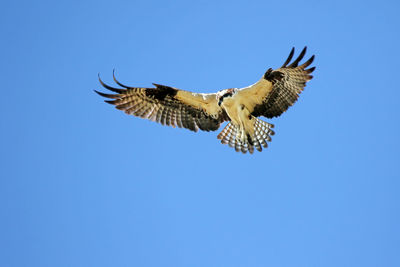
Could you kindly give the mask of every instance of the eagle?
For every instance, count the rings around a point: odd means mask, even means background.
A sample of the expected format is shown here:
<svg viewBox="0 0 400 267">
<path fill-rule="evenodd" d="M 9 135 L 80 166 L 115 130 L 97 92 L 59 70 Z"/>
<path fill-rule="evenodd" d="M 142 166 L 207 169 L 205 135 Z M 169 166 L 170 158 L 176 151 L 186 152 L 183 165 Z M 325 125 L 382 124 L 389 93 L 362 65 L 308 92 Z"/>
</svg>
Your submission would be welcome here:
<svg viewBox="0 0 400 267">
<path fill-rule="evenodd" d="M 164 125 L 188 129 L 195 132 L 199 130 L 206 131 L 216 131 L 224 121 L 229 122 L 217 136 L 223 144 L 227 144 L 238 152 L 247 153 L 253 153 L 255 149 L 261 152 L 263 147 L 267 148 L 272 136 L 274 125 L 257 118 L 261 116 L 268 118 L 278 117 L 297 101 L 307 82 L 314 77 L 310 74 L 314 71 L 315 67 L 308 68 L 314 60 L 314 55 L 300 65 L 301 61 L 306 53 L 307 47 L 303 49 L 297 58 L 291 63 L 295 50 L 293 47 L 287 59 L 280 68 L 274 70 L 270 68 L 266 71 L 259 81 L 247 87 L 223 89 L 215 93 L 196 93 L 179 89 L 172 87 L 153 83 L 154 88 L 133 87 L 124 85 L 117 80 L 113 70 L 113 79 L 120 88 L 112 87 L 106 84 L 99 78 L 100 85 L 114 93 L 110 94 L 104 93 L 95 90 L 96 94 L 109 99 L 104 101 L 113 105 L 127 114 L 155 121 Z"/>
</svg>

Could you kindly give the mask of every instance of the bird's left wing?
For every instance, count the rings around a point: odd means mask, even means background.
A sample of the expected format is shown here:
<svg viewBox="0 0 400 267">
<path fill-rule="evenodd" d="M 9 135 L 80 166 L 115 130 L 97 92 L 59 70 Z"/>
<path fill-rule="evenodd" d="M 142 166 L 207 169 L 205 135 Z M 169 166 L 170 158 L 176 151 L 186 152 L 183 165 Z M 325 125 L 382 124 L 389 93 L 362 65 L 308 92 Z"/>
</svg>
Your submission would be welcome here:
<svg viewBox="0 0 400 267">
<path fill-rule="evenodd" d="M 95 92 L 102 96 L 114 100 L 105 100 L 105 102 L 115 105 L 117 109 L 122 110 L 127 114 L 136 116 L 158 122 L 164 125 L 168 125 L 174 127 L 186 128 L 193 131 L 198 131 L 198 129 L 205 131 L 212 131 L 217 130 L 222 122 L 228 119 L 226 113 L 218 105 L 216 99 L 216 94 L 208 94 L 194 93 L 163 85 L 155 84 L 155 88 L 151 88 L 129 87 L 117 81 L 113 73 L 114 80 L 121 88 L 115 88 L 105 84 L 99 77 L 100 85 L 117 94 L 106 94 L 95 90 Z"/>
<path fill-rule="evenodd" d="M 313 76 L 309 75 L 315 70 L 315 67 L 306 69 L 314 61 L 314 56 L 301 65 L 298 64 L 303 58 L 306 52 L 306 46 L 297 58 L 288 66 L 294 54 L 294 47 L 290 52 L 289 56 L 283 65 L 279 68 L 275 70 L 269 69 L 258 82 L 248 87 L 240 89 L 237 95 L 241 98 L 243 103 L 249 108 L 252 115 L 255 116 L 263 116 L 270 118 L 279 116 L 295 103 L 305 86 L 307 81 L 311 80 Z"/>
</svg>

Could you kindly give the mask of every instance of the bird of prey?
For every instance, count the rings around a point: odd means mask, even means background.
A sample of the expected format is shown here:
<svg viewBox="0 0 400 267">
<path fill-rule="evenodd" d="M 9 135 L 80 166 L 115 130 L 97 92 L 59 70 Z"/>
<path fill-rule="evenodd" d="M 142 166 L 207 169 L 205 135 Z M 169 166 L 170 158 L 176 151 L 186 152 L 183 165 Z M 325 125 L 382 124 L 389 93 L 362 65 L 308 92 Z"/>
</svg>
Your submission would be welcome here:
<svg viewBox="0 0 400 267">
<path fill-rule="evenodd" d="M 262 147 L 266 148 L 268 142 L 274 134 L 273 125 L 257 118 L 261 116 L 271 118 L 279 116 L 295 103 L 307 82 L 314 77 L 309 74 L 314 71 L 315 67 L 308 68 L 314 60 L 314 55 L 301 65 L 299 63 L 305 55 L 307 47 L 306 46 L 292 63 L 294 49 L 293 47 L 287 59 L 281 67 L 274 70 L 270 67 L 258 82 L 252 85 L 242 88 L 233 88 L 221 90 L 216 93 L 196 93 L 154 83 L 155 88 L 130 87 L 119 82 L 113 73 L 114 82 L 122 88 L 115 88 L 106 84 L 99 78 L 101 85 L 116 94 L 108 94 L 96 91 L 99 95 L 111 99 L 104 101 L 114 105 L 117 109 L 122 110 L 127 114 L 155 121 L 168 126 L 184 128 L 197 132 L 199 129 L 205 131 L 216 131 L 225 120 L 229 122 L 217 137 L 223 144 L 227 144 L 237 151 L 254 153 L 254 148 L 262 152 Z"/>
</svg>

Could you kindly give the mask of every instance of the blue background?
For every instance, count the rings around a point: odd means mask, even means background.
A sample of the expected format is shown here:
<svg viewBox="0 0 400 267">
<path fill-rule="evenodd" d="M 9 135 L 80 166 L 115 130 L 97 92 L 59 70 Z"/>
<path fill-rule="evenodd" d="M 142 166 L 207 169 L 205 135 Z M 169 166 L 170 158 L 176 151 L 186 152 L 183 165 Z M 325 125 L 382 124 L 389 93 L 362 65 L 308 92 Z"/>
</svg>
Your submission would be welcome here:
<svg viewBox="0 0 400 267">
<path fill-rule="evenodd" d="M 255 266 L 400 266 L 399 126 L 398 87 L 400 6 L 396 1 L 118 1 L 2 1 L 1 34 L 1 93 L 0 266 Z M 96 77 L 99 72 L 105 82 L 112 84 L 113 67 L 121 83 L 136 86 L 149 86 L 154 82 L 197 92 L 214 92 L 222 88 L 242 87 L 256 82 L 268 68 L 281 66 L 293 46 L 299 50 L 307 44 L 309 56 L 316 54 L 314 77 L 297 103 L 279 118 L 267 121 L 274 123 L 276 133 L 268 149 L 253 155 L 243 155 L 216 140 L 217 132 L 194 132 L 162 126 L 153 122 L 128 116 L 102 101 L 92 90 L 101 88 Z"/>
</svg>

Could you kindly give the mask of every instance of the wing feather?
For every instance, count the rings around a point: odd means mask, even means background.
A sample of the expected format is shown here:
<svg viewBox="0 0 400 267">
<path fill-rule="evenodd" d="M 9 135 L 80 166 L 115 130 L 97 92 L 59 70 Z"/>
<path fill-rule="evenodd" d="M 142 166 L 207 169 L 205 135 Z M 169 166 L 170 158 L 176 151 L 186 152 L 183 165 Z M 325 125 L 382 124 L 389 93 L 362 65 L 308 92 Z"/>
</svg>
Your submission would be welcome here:
<svg viewBox="0 0 400 267">
<path fill-rule="evenodd" d="M 222 122 L 229 119 L 227 115 L 218 105 L 215 94 L 199 94 L 177 89 L 172 87 L 156 84 L 154 88 L 129 87 L 119 82 L 116 78 L 113 71 L 113 79 L 121 88 L 115 88 L 104 83 L 99 76 L 99 81 L 102 86 L 117 94 L 107 94 L 94 90 L 99 95 L 112 100 L 105 100 L 105 102 L 114 105 L 117 109 L 122 110 L 127 114 L 155 121 L 164 125 L 168 125 L 174 127 L 186 128 L 193 131 L 201 130 L 206 131 L 212 131 L 217 130 Z"/>
<path fill-rule="evenodd" d="M 302 60 L 306 52 L 307 48 L 308 47 L 304 47 L 304 48 L 301 52 L 297 59 L 290 64 L 287 68 L 293 68 L 297 67 L 299 62 Z"/>
<path fill-rule="evenodd" d="M 113 79 L 115 82 L 115 83 L 124 88 L 129 89 L 129 86 L 127 86 L 121 83 L 116 79 L 115 74 L 115 68 L 113 71 Z"/>
<path fill-rule="evenodd" d="M 284 63 L 281 68 L 286 67 L 287 65 L 291 60 L 294 54 L 295 48 L 293 47 L 287 59 Z"/>
</svg>

